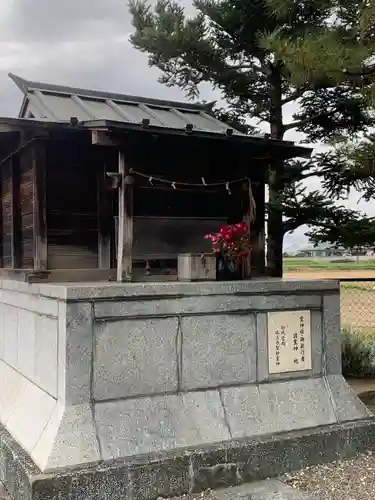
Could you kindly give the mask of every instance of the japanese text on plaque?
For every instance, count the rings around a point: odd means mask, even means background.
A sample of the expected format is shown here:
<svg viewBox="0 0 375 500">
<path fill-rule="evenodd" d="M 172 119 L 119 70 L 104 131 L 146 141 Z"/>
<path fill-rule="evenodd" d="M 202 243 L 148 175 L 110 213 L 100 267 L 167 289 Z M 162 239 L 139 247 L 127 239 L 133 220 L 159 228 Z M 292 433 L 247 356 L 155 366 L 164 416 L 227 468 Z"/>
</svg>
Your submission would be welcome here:
<svg viewBox="0 0 375 500">
<path fill-rule="evenodd" d="M 297 371 L 311 370 L 312 366 L 311 355 L 311 315 L 310 311 L 283 311 L 281 312 L 272 312 L 268 313 L 268 347 L 269 369 L 269 373 L 281 373 Z"/>
</svg>

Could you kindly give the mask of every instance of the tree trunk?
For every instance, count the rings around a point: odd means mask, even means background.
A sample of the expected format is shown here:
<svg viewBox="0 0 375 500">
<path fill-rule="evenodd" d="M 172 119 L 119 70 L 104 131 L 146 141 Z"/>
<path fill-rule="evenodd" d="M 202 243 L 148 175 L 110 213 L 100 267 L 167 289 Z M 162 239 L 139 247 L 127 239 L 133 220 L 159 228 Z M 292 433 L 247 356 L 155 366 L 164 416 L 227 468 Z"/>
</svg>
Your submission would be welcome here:
<svg viewBox="0 0 375 500">
<path fill-rule="evenodd" d="M 281 165 L 272 165 L 269 170 L 269 177 L 268 182 L 269 190 L 268 213 L 268 230 L 267 253 L 267 275 L 271 277 L 282 277 L 283 273 L 283 239 L 284 235 L 283 224 L 283 215 L 281 203 L 281 192 L 278 186 L 278 171 Z"/>
<path fill-rule="evenodd" d="M 275 160 L 269 167 L 268 183 L 269 191 L 268 214 L 267 264 L 267 274 L 272 277 L 282 277 L 283 273 L 283 239 L 284 235 L 283 226 L 283 215 L 281 201 L 284 186 L 280 179 L 283 167 L 283 162 Z M 270 76 L 270 113 L 271 139 L 282 140 L 284 135 L 284 131 L 282 111 L 282 87 L 280 71 L 277 64 L 272 69 Z"/>
</svg>

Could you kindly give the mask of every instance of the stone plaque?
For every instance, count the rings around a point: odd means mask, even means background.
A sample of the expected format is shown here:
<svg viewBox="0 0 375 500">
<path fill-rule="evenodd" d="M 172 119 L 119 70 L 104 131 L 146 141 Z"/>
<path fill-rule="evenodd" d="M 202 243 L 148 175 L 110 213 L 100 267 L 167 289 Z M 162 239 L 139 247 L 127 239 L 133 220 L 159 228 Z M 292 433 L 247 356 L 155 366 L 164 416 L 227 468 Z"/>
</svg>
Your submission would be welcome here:
<svg viewBox="0 0 375 500">
<path fill-rule="evenodd" d="M 270 374 L 312 370 L 311 337 L 311 315 L 310 311 L 281 311 L 279 312 L 268 312 L 268 348 L 269 370 Z"/>
</svg>

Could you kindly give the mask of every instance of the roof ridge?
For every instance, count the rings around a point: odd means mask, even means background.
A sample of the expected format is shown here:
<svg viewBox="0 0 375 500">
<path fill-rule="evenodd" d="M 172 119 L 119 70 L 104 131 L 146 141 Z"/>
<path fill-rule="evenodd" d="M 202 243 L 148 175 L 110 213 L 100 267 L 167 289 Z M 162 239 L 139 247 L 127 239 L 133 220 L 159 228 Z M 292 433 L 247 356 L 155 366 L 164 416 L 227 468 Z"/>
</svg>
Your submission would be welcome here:
<svg viewBox="0 0 375 500">
<path fill-rule="evenodd" d="M 18 87 L 23 92 L 25 96 L 31 91 L 39 90 L 44 92 L 57 93 L 102 99 L 109 100 L 114 100 L 137 103 L 141 102 L 153 106 L 157 106 L 176 107 L 180 109 L 184 109 L 209 112 L 212 107 L 212 103 L 208 103 L 204 104 L 180 101 L 169 101 L 160 99 L 109 92 L 65 86 L 27 80 L 12 73 L 7 74 Z"/>
</svg>

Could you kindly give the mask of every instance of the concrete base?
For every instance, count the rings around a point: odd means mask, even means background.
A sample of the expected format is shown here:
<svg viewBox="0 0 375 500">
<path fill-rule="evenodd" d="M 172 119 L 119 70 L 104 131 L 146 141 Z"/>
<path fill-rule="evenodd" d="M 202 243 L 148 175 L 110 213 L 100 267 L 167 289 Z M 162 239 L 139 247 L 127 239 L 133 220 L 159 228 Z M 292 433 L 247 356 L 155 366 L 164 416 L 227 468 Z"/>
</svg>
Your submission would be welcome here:
<svg viewBox="0 0 375 500">
<path fill-rule="evenodd" d="M 341 377 L 338 284 L 333 282 L 270 281 L 224 283 L 170 283 L 72 287 L 3 282 L 0 292 L 0 376 L 4 389 L 0 393 L 1 450 L 0 457 L 0 477 L 16 500 L 150 499 L 263 478 L 327 459 L 342 458 L 372 446 L 375 433 L 375 419 Z M 269 373 L 267 312 L 310 310 L 312 357 L 310 370 L 282 373 Z"/>
<path fill-rule="evenodd" d="M 163 452 L 115 461 L 93 463 L 85 467 L 75 467 L 50 473 L 41 473 L 26 454 L 4 429 L 0 427 L 0 441 L 1 445 L 0 464 L 3 480 L 12 499 L 23 500 L 141 500 L 178 495 L 189 492 L 198 492 L 208 488 L 221 488 L 272 477 L 308 466 L 347 458 L 375 447 L 375 423 L 373 419 L 298 431 L 253 439 L 244 438 L 209 446 L 176 450 L 172 452 Z"/>
</svg>

